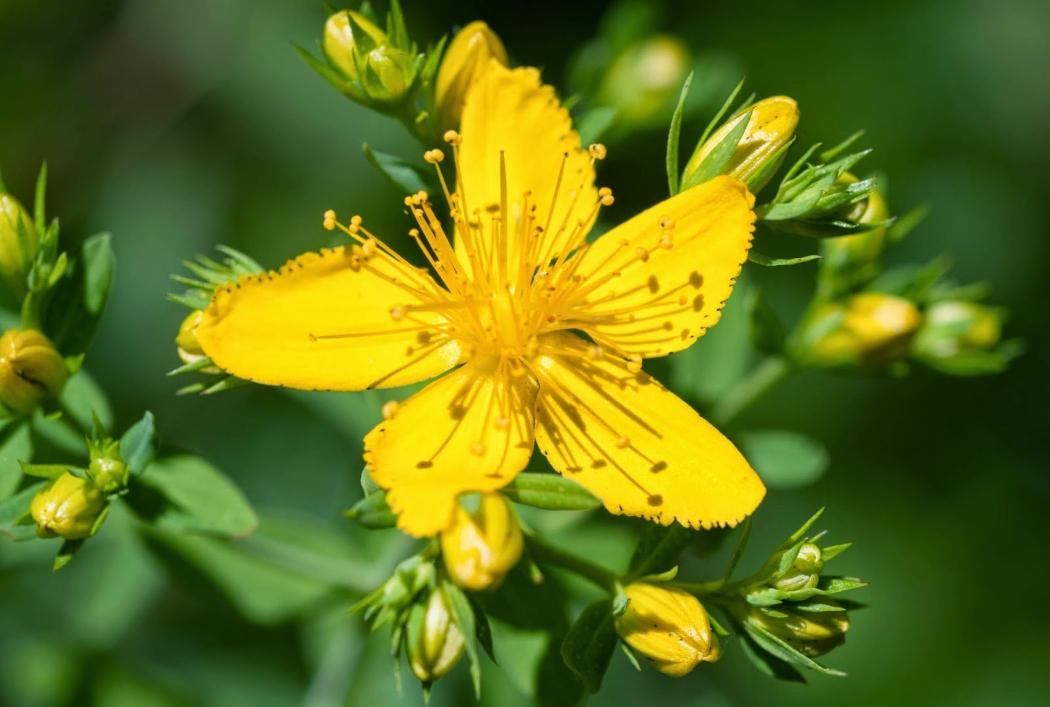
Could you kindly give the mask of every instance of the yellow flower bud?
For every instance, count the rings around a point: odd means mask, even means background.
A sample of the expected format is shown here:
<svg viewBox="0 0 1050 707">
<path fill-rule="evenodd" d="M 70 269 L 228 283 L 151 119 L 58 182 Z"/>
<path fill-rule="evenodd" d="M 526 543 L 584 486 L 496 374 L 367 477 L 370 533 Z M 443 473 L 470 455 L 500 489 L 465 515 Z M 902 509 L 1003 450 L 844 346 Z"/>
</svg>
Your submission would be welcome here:
<svg viewBox="0 0 1050 707">
<path fill-rule="evenodd" d="M 458 128 L 464 100 L 469 89 L 482 75 L 493 59 L 504 65 L 508 63 L 507 53 L 501 40 L 484 22 L 475 21 L 468 24 L 459 31 L 449 45 L 437 74 L 435 86 L 435 107 L 440 120 L 441 131 Z"/>
<path fill-rule="evenodd" d="M 67 472 L 60 476 L 49 486 L 37 494 L 30 503 L 30 514 L 37 526 L 37 535 L 45 538 L 58 536 L 71 540 L 82 539 L 88 537 L 106 504 L 104 495 L 93 483 Z"/>
<path fill-rule="evenodd" d="M 861 293 L 852 297 L 843 305 L 837 303 L 825 305 L 812 314 L 806 329 L 819 332 L 819 338 L 811 343 L 805 355 L 811 363 L 818 365 L 838 365 L 850 363 L 887 363 L 903 355 L 922 320 L 919 309 L 908 300 L 896 296 L 878 293 Z M 828 327 L 829 321 L 835 325 Z"/>
<path fill-rule="evenodd" d="M 617 119 L 628 125 L 646 128 L 666 121 L 672 111 L 692 61 L 688 46 L 679 38 L 669 35 L 653 35 L 629 47 L 617 56 L 603 77 L 598 93 L 601 102 L 617 109 Z"/>
<path fill-rule="evenodd" d="M 800 115 L 796 100 L 785 96 L 775 96 L 761 100 L 732 116 L 707 139 L 694 153 L 685 167 L 682 185 L 691 186 L 693 178 L 706 158 L 749 115 L 748 122 L 733 154 L 720 172 L 745 182 L 752 193 L 761 190 L 773 175 L 786 153 L 783 149 L 793 139 Z"/>
<path fill-rule="evenodd" d="M 696 597 L 683 591 L 650 583 L 638 582 L 628 586 L 625 591 L 629 601 L 625 611 L 615 619 L 615 627 L 619 635 L 630 647 L 650 660 L 660 672 L 673 677 L 682 677 L 702 662 L 716 662 L 720 657 L 720 649 L 717 638 L 711 629 L 707 613 Z"/>
<path fill-rule="evenodd" d="M 821 245 L 824 268 L 841 273 L 846 270 L 862 270 L 866 265 L 873 264 L 882 255 L 886 244 L 887 229 L 885 225 L 879 225 L 867 231 L 855 235 L 821 239 Z M 884 194 L 876 187 L 869 194 L 867 199 L 849 206 L 842 215 L 845 220 L 864 225 L 881 224 L 889 219 L 889 210 Z M 857 182 L 857 177 L 849 173 L 843 173 L 838 182 L 849 184 Z M 857 275 L 864 277 L 874 273 L 862 272 Z"/>
<path fill-rule="evenodd" d="M 102 442 L 88 441 L 90 460 L 86 475 L 102 493 L 110 494 L 126 487 L 130 472 L 120 453 L 120 445 L 118 441 L 112 440 L 103 440 Z"/>
<path fill-rule="evenodd" d="M 849 617 L 845 611 L 804 612 L 791 610 L 787 605 L 779 605 L 774 608 L 787 616 L 771 616 L 758 608 L 753 608 L 746 618 L 747 622 L 785 640 L 798 650 L 812 657 L 826 653 L 843 642 L 850 625 Z M 835 605 L 830 599 L 823 599 L 822 603 Z"/>
<path fill-rule="evenodd" d="M 413 75 L 412 71 L 413 57 L 404 50 L 386 46 L 380 46 L 367 53 L 365 84 L 369 96 L 377 100 L 395 101 L 404 96 L 410 85 Z"/>
<path fill-rule="evenodd" d="M 362 39 L 369 45 L 382 46 L 387 42 L 386 33 L 360 13 L 344 10 L 330 16 L 326 22 L 323 43 L 323 49 L 329 60 L 349 79 L 360 79 L 354 57 L 355 49 Z"/>
<path fill-rule="evenodd" d="M 20 412 L 28 412 L 32 410 L 47 398 L 57 396 L 61 391 L 68 377 L 68 371 L 65 361 L 43 334 L 34 330 L 12 330 L 5 331 L 0 339 L 0 401 L 10 409 Z"/>
<path fill-rule="evenodd" d="M 18 201 L 6 193 L 0 193 L 0 280 L 16 297 L 21 297 L 26 291 L 26 274 L 36 254 L 39 240 L 33 221 Z"/>
<path fill-rule="evenodd" d="M 459 627 L 455 624 L 442 591 L 438 589 L 431 592 L 428 598 L 418 640 L 409 647 L 409 660 L 412 671 L 421 682 L 428 683 L 433 682 L 449 672 L 461 658 L 464 648 L 464 639 Z"/>
<path fill-rule="evenodd" d="M 440 540 L 445 566 L 450 578 L 461 587 L 475 591 L 487 589 L 498 585 L 506 574 L 520 559 L 523 549 L 523 539 L 521 529 L 513 510 L 502 495 L 498 493 L 482 494 L 480 506 L 474 515 L 458 507 L 453 526 L 441 534 Z"/>
<path fill-rule="evenodd" d="M 192 363 L 204 355 L 204 351 L 197 339 L 196 330 L 203 318 L 203 310 L 195 310 L 184 318 L 180 326 L 175 340 L 180 358 L 187 363 Z"/>
<path fill-rule="evenodd" d="M 921 336 L 927 341 L 931 352 L 943 355 L 951 355 L 963 350 L 979 351 L 992 349 L 1001 341 L 1001 326 L 1000 315 L 994 309 L 970 302 L 960 301 L 942 301 L 931 306 L 927 312 Z"/>
</svg>

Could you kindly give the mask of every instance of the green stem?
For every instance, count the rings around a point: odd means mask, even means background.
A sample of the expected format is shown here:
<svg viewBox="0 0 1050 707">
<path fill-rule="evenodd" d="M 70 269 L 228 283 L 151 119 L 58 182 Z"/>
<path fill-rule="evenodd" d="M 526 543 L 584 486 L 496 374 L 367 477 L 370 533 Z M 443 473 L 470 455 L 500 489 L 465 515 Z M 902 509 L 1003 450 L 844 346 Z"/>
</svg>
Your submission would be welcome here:
<svg viewBox="0 0 1050 707">
<path fill-rule="evenodd" d="M 782 356 L 770 356 L 761 362 L 744 378 L 736 384 L 718 400 L 711 410 L 709 416 L 712 422 L 720 426 L 726 425 L 732 421 L 743 411 L 758 400 L 791 372 L 792 366 L 789 360 Z"/>
<path fill-rule="evenodd" d="M 699 597 L 707 597 L 724 593 L 727 585 L 725 581 L 720 579 L 706 582 L 672 582 L 668 585 L 695 595 Z"/>
<path fill-rule="evenodd" d="M 533 536 L 528 538 L 528 550 L 533 559 L 541 563 L 549 564 L 578 575 L 586 579 L 609 592 L 614 592 L 618 579 L 617 575 L 603 567 L 583 558 L 567 553 Z"/>
</svg>

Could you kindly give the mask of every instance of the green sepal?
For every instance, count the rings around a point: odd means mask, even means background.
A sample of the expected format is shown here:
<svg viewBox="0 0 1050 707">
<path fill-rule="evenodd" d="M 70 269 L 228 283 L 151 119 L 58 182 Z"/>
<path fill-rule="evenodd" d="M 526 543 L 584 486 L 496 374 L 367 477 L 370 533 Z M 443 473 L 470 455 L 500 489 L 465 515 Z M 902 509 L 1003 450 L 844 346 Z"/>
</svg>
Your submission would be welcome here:
<svg viewBox="0 0 1050 707">
<path fill-rule="evenodd" d="M 600 507 L 602 502 L 577 483 L 558 474 L 526 472 L 517 475 L 513 481 L 501 490 L 510 500 L 521 504 L 549 510 L 588 510 Z"/>
</svg>

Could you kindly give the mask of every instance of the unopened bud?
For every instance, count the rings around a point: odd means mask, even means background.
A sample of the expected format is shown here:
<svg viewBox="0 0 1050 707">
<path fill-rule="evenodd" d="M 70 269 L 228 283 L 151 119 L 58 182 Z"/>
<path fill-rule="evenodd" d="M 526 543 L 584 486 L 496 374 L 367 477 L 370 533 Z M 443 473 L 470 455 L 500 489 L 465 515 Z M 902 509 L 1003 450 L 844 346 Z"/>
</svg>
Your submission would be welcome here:
<svg viewBox="0 0 1050 707">
<path fill-rule="evenodd" d="M 850 298 L 844 305 L 836 303 L 824 305 L 812 314 L 804 328 L 804 338 L 809 340 L 807 349 L 803 354 L 809 363 L 828 366 L 848 364 L 883 364 L 901 358 L 906 352 L 910 341 L 923 319 L 918 309 L 911 301 L 900 297 L 879 293 L 861 293 Z"/>
<path fill-rule="evenodd" d="M 461 508 L 457 509 L 455 521 L 452 527 L 442 533 L 440 539 L 444 563 L 450 577 L 458 586 L 477 591 L 494 587 L 500 583 L 505 575 L 520 559 L 523 549 L 523 539 L 521 529 L 513 510 L 503 496 L 498 493 L 482 494 L 480 506 L 476 513 L 471 514 Z"/>
<path fill-rule="evenodd" d="M 358 67 L 355 58 L 355 49 L 367 51 L 386 43 L 386 34 L 377 26 L 360 13 L 344 10 L 330 16 L 325 25 L 323 49 L 330 62 L 349 79 L 359 79 Z"/>
<path fill-rule="evenodd" d="M 37 494 L 30 503 L 30 514 L 37 526 L 37 535 L 45 538 L 59 536 L 69 540 L 83 539 L 90 535 L 106 505 L 105 495 L 92 482 L 67 472 L 60 476 L 49 486 Z"/>
<path fill-rule="evenodd" d="M 412 671 L 421 682 L 431 683 L 449 672 L 461 658 L 464 648 L 464 638 L 459 628 L 454 621 L 443 592 L 439 589 L 435 589 L 429 595 L 422 618 L 417 639 L 409 647 L 409 660 Z"/>
<path fill-rule="evenodd" d="M 17 297 L 21 297 L 26 292 L 26 276 L 36 254 L 39 242 L 38 235 L 32 220 L 20 203 L 7 193 L 0 193 L 0 281 Z"/>
<path fill-rule="evenodd" d="M 61 391 L 68 377 L 68 369 L 64 360 L 45 336 L 36 330 L 12 330 L 5 331 L 0 339 L 0 401 L 10 409 L 20 412 L 29 412 L 46 399 L 57 396 Z"/>
<path fill-rule="evenodd" d="M 861 284 L 877 274 L 877 263 L 886 246 L 889 211 L 885 197 L 879 187 L 874 187 L 865 199 L 847 207 L 840 215 L 843 220 L 856 224 L 873 226 L 870 230 L 853 235 L 821 239 L 820 245 L 822 253 L 822 277 L 831 277 L 840 283 L 841 289 Z M 848 184 L 857 182 L 857 177 L 849 173 L 843 173 L 838 181 Z"/>
<path fill-rule="evenodd" d="M 774 608 L 777 614 L 787 614 L 773 616 L 757 607 L 752 609 L 745 620 L 750 624 L 756 626 L 786 641 L 801 652 L 811 657 L 821 655 L 842 644 L 850 625 L 849 617 L 845 611 L 838 610 L 811 612 L 794 609 L 782 604 Z M 824 600 L 824 604 L 836 606 L 831 600 Z"/>
<path fill-rule="evenodd" d="M 438 72 L 435 85 L 435 105 L 442 130 L 458 129 L 464 100 L 469 89 L 485 72 L 493 59 L 505 66 L 509 61 L 502 41 L 484 22 L 475 21 L 466 25 L 458 32 L 449 45 Z"/>
<path fill-rule="evenodd" d="M 629 601 L 623 613 L 615 619 L 615 630 L 629 646 L 652 662 L 658 671 L 673 677 L 682 677 L 702 662 L 716 662 L 720 656 L 720 648 L 716 637 L 712 631 L 706 611 L 696 597 L 683 591 L 650 583 L 638 582 L 628 586 L 625 591 Z"/>
<path fill-rule="evenodd" d="M 130 472 L 121 454 L 119 441 L 107 439 L 99 443 L 93 442 L 88 443 L 90 461 L 87 470 L 87 475 L 94 485 L 105 494 L 111 494 L 125 487 L 127 483 Z"/>
<path fill-rule="evenodd" d="M 800 547 L 793 564 L 794 568 L 802 572 L 819 573 L 823 568 L 823 560 L 821 547 L 811 542 L 807 542 Z"/>
<path fill-rule="evenodd" d="M 599 100 L 617 110 L 617 119 L 627 125 L 645 129 L 663 123 L 671 113 L 692 61 L 688 46 L 680 39 L 671 35 L 652 35 L 630 46 L 617 56 L 603 77 L 599 91 Z"/>
<path fill-rule="evenodd" d="M 744 109 L 730 118 L 696 149 L 686 166 L 683 175 L 683 188 L 694 186 L 703 171 L 704 162 L 721 143 L 731 136 L 743 120 L 749 120 L 733 153 L 718 173 L 734 177 L 745 183 L 750 191 L 757 192 L 767 184 L 786 154 L 786 147 L 793 139 L 800 115 L 796 101 L 787 96 L 774 96 L 762 100 Z"/>
<path fill-rule="evenodd" d="M 1001 342 L 1001 314 L 998 310 L 974 303 L 963 301 L 941 301 L 929 307 L 922 327 L 915 341 L 915 351 L 924 358 L 945 359 L 967 352 L 991 351 Z"/>
</svg>

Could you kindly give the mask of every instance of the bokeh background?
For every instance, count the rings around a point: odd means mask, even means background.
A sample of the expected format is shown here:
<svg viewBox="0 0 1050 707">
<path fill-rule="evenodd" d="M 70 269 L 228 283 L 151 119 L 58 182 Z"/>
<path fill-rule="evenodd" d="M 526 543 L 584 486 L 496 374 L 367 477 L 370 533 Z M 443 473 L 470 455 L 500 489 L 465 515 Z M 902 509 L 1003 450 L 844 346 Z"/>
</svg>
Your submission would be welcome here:
<svg viewBox="0 0 1050 707">
<path fill-rule="evenodd" d="M 594 704 L 630 704 L 657 699 L 684 705 L 1037 705 L 1050 693 L 1046 545 L 1050 529 L 1047 433 L 1050 231 L 1047 214 L 1050 155 L 1050 4 L 1036 0 L 887 0 L 877 3 L 756 2 L 749 4 L 654 1 L 664 24 L 723 70 L 744 74 L 758 94 L 789 93 L 802 105 L 801 143 L 836 141 L 862 126 L 876 151 L 867 164 L 887 174 L 891 201 L 898 211 L 926 202 L 931 216 L 890 258 L 905 263 L 950 253 L 961 281 L 987 280 L 1012 314 L 1008 332 L 1028 339 L 1029 351 L 1002 376 L 954 380 L 916 368 L 907 378 L 806 373 L 783 384 L 741 420 L 743 426 L 791 428 L 824 441 L 833 459 L 826 477 L 804 490 L 774 493 L 757 515 L 756 549 L 775 542 L 821 505 L 834 540 L 856 541 L 840 568 L 872 581 L 845 646 L 827 660 L 851 674 L 845 679 L 815 676 L 807 687 L 763 679 L 731 646 L 723 663 L 677 682 L 634 671 L 619 653 Z M 119 267 L 112 300 L 87 366 L 113 399 L 119 428 L 152 409 L 165 443 L 203 454 L 236 480 L 264 516 L 308 518 L 359 587 L 376 583 L 406 546 L 387 534 L 351 529 L 339 513 L 357 498 L 361 431 L 371 422 L 354 418 L 338 400 L 248 388 L 207 399 L 173 396 L 179 384 L 163 374 L 177 364 L 172 339 L 184 310 L 164 300 L 181 260 L 226 242 L 270 265 L 327 241 L 319 219 L 325 208 L 363 212 L 381 233 L 405 230 L 398 194 L 365 162 L 360 143 L 407 155 L 418 151 L 400 125 L 350 103 L 313 74 L 292 49 L 292 41 L 312 46 L 326 14 L 324 3 L 286 0 L 0 0 L 0 165 L 9 188 L 29 202 L 39 161 L 49 161 L 49 206 L 71 238 L 112 231 Z M 200 572 L 103 534 L 59 576 L 49 573 L 51 548 L 0 546 L 0 705 L 251 705 L 420 704 L 416 685 L 395 697 L 382 639 L 370 642 L 323 585 L 291 583 L 292 607 L 262 595 L 233 597 Z M 479 16 L 500 32 L 516 61 L 543 66 L 547 79 L 565 87 L 574 50 L 597 32 L 601 3 L 495 3 L 405 0 L 410 30 L 428 39 Z M 662 131 L 658 130 L 620 141 L 604 166 L 603 179 L 617 189 L 616 219 L 664 195 Z M 722 327 L 703 341 L 686 386 L 700 405 L 739 372 L 740 361 L 717 360 L 741 331 L 742 312 L 731 309 Z M 799 309 L 813 280 L 806 266 L 757 274 L 768 296 L 787 317 Z M 525 704 L 511 659 L 507 670 L 486 673 L 486 705 Z M 435 689 L 434 704 L 468 704 L 463 670 Z M 627 540 L 587 524 L 571 530 L 577 548 Z M 804 252 L 809 243 L 766 241 L 769 251 Z M 531 651 L 536 641 L 519 637 L 504 652 Z M 705 121 L 692 120 L 686 129 L 696 136 Z"/>
</svg>

